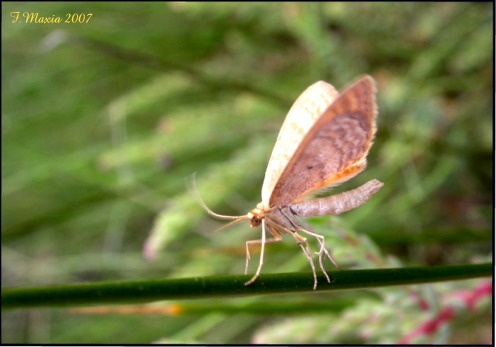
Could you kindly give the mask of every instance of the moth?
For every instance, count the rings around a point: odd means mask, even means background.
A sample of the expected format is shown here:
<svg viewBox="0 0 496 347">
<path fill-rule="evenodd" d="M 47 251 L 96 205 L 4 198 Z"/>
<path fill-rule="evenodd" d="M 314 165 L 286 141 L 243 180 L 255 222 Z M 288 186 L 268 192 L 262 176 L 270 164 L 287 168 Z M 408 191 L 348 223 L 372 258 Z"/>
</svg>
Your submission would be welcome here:
<svg viewBox="0 0 496 347">
<path fill-rule="evenodd" d="M 261 239 L 246 241 L 246 258 L 245 275 L 250 261 L 250 247 L 260 244 L 260 257 L 258 267 L 254 275 L 245 285 L 249 285 L 255 281 L 260 274 L 264 260 L 265 244 L 282 240 L 282 234 L 290 234 L 301 248 L 309 262 L 313 273 L 314 283 L 313 289 L 317 288 L 317 274 L 309 244 L 306 237 L 314 237 L 319 245 L 318 257 L 320 267 L 329 283 L 330 279 L 323 265 L 324 255 L 338 268 L 337 264 L 326 247 L 324 237 L 304 228 L 299 221 L 299 217 L 337 215 L 355 208 L 363 204 L 383 187 L 383 183 L 374 178 L 358 188 L 335 195 L 321 198 L 304 199 L 309 195 L 327 187 L 333 186 L 348 180 L 364 170 L 366 166 L 366 157 L 371 147 L 376 129 L 377 108 L 375 98 L 376 89 L 374 79 L 369 76 L 363 76 L 339 94 L 331 84 L 321 81 L 314 83 L 301 94 L 291 108 L 282 126 L 267 167 L 261 193 L 262 201 L 252 210 L 244 216 L 227 216 L 214 213 L 199 199 L 205 210 L 214 217 L 231 221 L 226 226 L 247 220 L 252 228 L 261 226 Z M 266 237 L 267 230 L 271 233 L 272 238 Z"/>
</svg>

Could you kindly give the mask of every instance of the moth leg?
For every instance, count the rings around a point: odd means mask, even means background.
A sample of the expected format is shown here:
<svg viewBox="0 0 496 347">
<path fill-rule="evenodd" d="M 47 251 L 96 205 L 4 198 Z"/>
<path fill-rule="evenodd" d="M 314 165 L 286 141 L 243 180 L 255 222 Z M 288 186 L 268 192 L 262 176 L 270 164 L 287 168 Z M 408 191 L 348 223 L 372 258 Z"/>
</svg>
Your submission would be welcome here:
<svg viewBox="0 0 496 347">
<path fill-rule="evenodd" d="M 270 229 L 271 233 L 273 234 L 274 238 L 266 240 L 265 221 L 262 221 L 262 238 L 257 240 L 251 240 L 246 242 L 246 257 L 245 274 L 247 274 L 250 258 L 249 246 L 252 245 L 260 244 L 261 246 L 259 265 L 255 274 L 250 280 L 245 283 L 245 286 L 252 284 L 257 278 L 260 274 L 263 263 L 264 255 L 264 247 L 266 243 L 277 242 L 283 240 L 280 234 L 274 230 Z"/>
<path fill-rule="evenodd" d="M 319 263 L 322 270 L 328 282 L 330 283 L 330 279 L 327 273 L 324 268 L 323 264 L 322 259 L 323 254 L 325 254 L 329 259 L 336 267 L 337 269 L 341 269 L 340 268 L 339 266 L 325 246 L 325 237 L 321 235 L 311 232 L 302 228 L 300 228 L 301 231 L 316 238 L 318 241 L 320 245 L 320 249 L 318 253 L 319 257 Z"/>
<path fill-rule="evenodd" d="M 302 249 L 310 264 L 312 269 L 314 280 L 314 284 L 313 289 L 315 290 L 317 286 L 317 276 L 315 267 L 312 256 L 310 250 L 309 244 L 306 238 L 300 235 L 295 232 L 290 233 L 292 234 Z"/>
</svg>

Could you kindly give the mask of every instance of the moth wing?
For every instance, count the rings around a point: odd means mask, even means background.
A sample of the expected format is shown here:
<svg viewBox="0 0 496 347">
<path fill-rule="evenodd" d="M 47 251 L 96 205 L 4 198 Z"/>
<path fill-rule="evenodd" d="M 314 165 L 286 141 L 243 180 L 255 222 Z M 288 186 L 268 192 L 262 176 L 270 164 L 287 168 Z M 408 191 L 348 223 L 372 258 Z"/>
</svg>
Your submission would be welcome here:
<svg viewBox="0 0 496 347">
<path fill-rule="evenodd" d="M 321 115 L 313 124 L 293 150 L 292 154 L 273 187 L 268 203 L 268 207 L 283 206 L 292 202 L 305 195 L 327 186 L 348 180 L 363 170 L 366 165 L 366 156 L 372 144 L 372 140 L 376 130 L 375 121 L 377 110 L 375 99 L 375 81 L 369 76 L 365 76 L 346 89 Z M 282 154 L 277 154 L 282 158 Z"/>
<path fill-rule="evenodd" d="M 323 81 L 318 81 L 307 88 L 297 99 L 292 106 L 281 128 L 267 167 L 262 188 L 262 203 L 267 206 L 276 184 L 289 161 L 296 151 L 301 141 L 315 122 L 321 115 L 338 96 L 339 94 L 331 84 Z"/>
</svg>

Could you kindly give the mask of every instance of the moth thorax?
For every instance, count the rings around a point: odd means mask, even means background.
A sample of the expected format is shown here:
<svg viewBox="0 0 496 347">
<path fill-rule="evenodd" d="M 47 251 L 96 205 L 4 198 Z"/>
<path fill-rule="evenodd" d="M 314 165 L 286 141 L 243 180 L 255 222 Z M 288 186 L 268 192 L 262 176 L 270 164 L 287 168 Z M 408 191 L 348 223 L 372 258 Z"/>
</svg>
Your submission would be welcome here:
<svg viewBox="0 0 496 347">
<path fill-rule="evenodd" d="M 259 203 L 256 208 L 247 214 L 250 224 L 251 227 L 258 227 L 262 222 L 265 216 L 265 211 L 263 207 L 262 203 Z"/>
</svg>

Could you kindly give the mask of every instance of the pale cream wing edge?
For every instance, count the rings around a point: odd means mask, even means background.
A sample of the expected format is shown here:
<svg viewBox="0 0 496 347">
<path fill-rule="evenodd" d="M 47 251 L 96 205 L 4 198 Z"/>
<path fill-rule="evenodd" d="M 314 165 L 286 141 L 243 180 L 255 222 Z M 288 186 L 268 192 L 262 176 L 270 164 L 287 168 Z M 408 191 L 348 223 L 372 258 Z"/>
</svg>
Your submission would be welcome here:
<svg viewBox="0 0 496 347">
<path fill-rule="evenodd" d="M 268 207 L 270 198 L 275 186 L 286 166 L 298 147 L 301 141 L 315 122 L 328 107 L 332 104 L 339 94 L 337 90 L 329 83 L 322 81 L 318 81 L 307 88 L 298 98 L 292 106 L 281 128 L 267 167 L 261 193 L 263 205 Z"/>
</svg>

